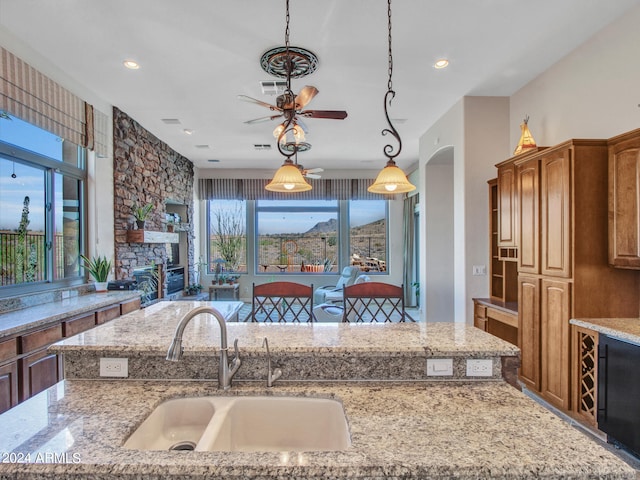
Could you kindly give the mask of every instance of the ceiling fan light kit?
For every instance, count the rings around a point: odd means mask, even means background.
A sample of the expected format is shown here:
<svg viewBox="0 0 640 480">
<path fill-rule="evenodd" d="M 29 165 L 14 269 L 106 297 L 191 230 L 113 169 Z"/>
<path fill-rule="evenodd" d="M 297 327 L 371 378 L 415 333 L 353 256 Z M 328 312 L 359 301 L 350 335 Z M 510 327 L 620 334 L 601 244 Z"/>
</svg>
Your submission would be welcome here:
<svg viewBox="0 0 640 480">
<path fill-rule="evenodd" d="M 387 17 L 388 15 L 388 89 L 384 97 L 384 109 L 385 117 L 389 127 L 382 130 L 383 137 L 388 134 L 392 135 L 398 142 L 398 148 L 394 151 L 394 147 L 389 144 L 385 145 L 383 151 L 388 160 L 386 165 L 378 175 L 374 183 L 367 190 L 372 193 L 387 194 L 406 193 L 415 190 L 416 187 L 410 183 L 403 171 L 397 166 L 394 160 L 399 154 L 402 148 L 402 142 L 399 134 L 391 122 L 388 112 L 388 107 L 395 96 L 395 92 L 392 85 L 393 61 L 392 50 L 392 43 L 391 0 L 388 0 Z"/>
</svg>

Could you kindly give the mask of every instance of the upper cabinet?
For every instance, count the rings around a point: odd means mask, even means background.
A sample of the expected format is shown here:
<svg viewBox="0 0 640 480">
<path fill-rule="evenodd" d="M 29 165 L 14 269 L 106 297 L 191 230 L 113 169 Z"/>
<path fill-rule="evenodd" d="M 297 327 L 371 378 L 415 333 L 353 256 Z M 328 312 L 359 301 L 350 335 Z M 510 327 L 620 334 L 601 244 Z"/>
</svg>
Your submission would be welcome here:
<svg viewBox="0 0 640 480">
<path fill-rule="evenodd" d="M 573 150 L 572 145 L 568 145 L 564 148 L 555 149 L 551 152 L 542 156 L 540 164 L 541 188 L 540 214 L 541 226 L 541 274 L 563 277 L 571 277 L 571 203 L 572 199 L 571 186 L 571 165 Z"/>
<path fill-rule="evenodd" d="M 516 225 L 517 203 L 515 175 L 515 165 L 511 160 L 498 165 L 497 191 L 498 195 L 498 247 L 517 247 L 516 232 Z"/>
<path fill-rule="evenodd" d="M 518 162 L 517 169 L 517 183 L 519 211 L 518 220 L 519 244 L 518 271 L 522 273 L 531 273 L 536 274 L 540 273 L 539 260 L 539 203 L 540 199 L 539 180 L 540 161 L 538 157 Z"/>
<path fill-rule="evenodd" d="M 608 166 L 609 188 L 608 204 L 609 262 L 612 266 L 621 268 L 640 269 L 640 190 L 639 186 L 640 178 L 640 129 L 609 139 L 609 162 Z"/>
</svg>

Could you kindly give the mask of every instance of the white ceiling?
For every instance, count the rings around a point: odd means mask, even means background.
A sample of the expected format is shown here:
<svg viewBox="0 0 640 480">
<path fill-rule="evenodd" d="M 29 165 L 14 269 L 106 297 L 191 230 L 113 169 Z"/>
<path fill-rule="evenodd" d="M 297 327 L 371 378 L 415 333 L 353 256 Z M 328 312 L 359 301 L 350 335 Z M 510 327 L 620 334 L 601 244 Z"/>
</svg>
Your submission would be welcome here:
<svg viewBox="0 0 640 480">
<path fill-rule="evenodd" d="M 258 81 L 275 79 L 261 70 L 258 60 L 267 49 L 284 44 L 285 0 L 0 0 L 0 26 L 102 98 L 125 112 L 201 168 L 275 168 L 282 163 L 271 134 L 276 122 L 247 125 L 242 122 L 270 114 L 266 108 L 236 100 L 239 93 L 271 103 L 276 99 L 262 94 Z M 640 0 L 399 0 L 392 4 L 394 68 L 393 85 L 397 95 L 390 109 L 390 117 L 407 121 L 395 123 L 403 139 L 403 150 L 397 160 L 404 169 L 417 162 L 419 137 L 463 95 L 509 96 L 627 10 L 640 4 Z M 319 57 L 319 68 L 314 74 L 292 82 L 294 93 L 307 84 L 316 86 L 320 92 L 307 108 L 349 111 L 347 120 L 306 119 L 312 149 L 298 157 L 302 164 L 330 169 L 377 168 L 384 164 L 383 147 L 388 139 L 379 134 L 386 125 L 383 112 L 383 97 L 387 87 L 387 30 L 386 3 L 382 0 L 291 0 L 291 44 L 309 49 Z M 442 56 L 452 62 L 446 70 L 435 70 L 431 64 Z M 138 71 L 125 70 L 121 62 L 132 58 L 142 65 Z M 253 144 L 273 144 L 272 151 L 254 151 Z M 164 125 L 162 118 L 179 118 L 181 125 Z M 183 129 L 193 129 L 193 136 L 184 135 Z M 195 145 L 209 145 L 209 149 L 197 149 Z"/>
</svg>

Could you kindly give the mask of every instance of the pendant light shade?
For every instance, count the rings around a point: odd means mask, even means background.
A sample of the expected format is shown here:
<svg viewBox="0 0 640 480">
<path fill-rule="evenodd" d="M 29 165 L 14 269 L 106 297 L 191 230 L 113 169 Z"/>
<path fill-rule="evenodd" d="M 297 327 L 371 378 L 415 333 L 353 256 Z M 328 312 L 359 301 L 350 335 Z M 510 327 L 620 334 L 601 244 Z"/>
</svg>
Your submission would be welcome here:
<svg viewBox="0 0 640 480">
<path fill-rule="evenodd" d="M 375 181 L 367 190 L 372 193 L 387 194 L 406 193 L 415 190 L 415 186 L 409 182 L 403 171 L 397 166 L 393 160 L 389 160 L 384 168 L 380 172 Z"/>
<path fill-rule="evenodd" d="M 299 168 L 292 162 L 290 158 L 287 158 L 282 166 L 278 169 L 270 183 L 265 186 L 265 189 L 269 191 L 290 193 L 295 192 L 301 192 L 311 190 L 312 186 L 306 182 Z"/>
</svg>

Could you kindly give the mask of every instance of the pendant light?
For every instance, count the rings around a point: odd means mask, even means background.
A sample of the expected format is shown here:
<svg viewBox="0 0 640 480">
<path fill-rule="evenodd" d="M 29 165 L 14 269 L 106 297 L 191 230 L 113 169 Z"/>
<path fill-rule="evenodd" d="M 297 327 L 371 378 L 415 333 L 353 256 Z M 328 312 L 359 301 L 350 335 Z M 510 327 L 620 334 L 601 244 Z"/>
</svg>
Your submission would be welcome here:
<svg viewBox="0 0 640 480">
<path fill-rule="evenodd" d="M 282 125 L 282 128 L 278 127 L 279 132 L 277 144 L 278 150 L 285 158 L 283 165 L 278 169 L 270 183 L 265 186 L 265 189 L 269 191 L 289 193 L 300 192 L 311 190 L 312 186 L 306 182 L 300 170 L 292 160 L 291 157 L 297 153 L 298 148 L 296 143 L 286 143 L 286 137 L 287 133 L 291 132 L 295 135 L 298 130 L 302 131 L 294 121 L 295 115 L 290 115 Z M 291 75 L 293 66 L 291 58 L 289 54 L 289 23 L 290 19 L 289 10 L 289 0 L 286 0 L 285 54 L 286 86 L 283 94 L 285 98 L 296 99 L 291 89 Z"/>
<path fill-rule="evenodd" d="M 389 144 L 385 145 L 383 151 L 388 160 L 386 165 L 378 175 L 375 181 L 367 190 L 372 193 L 387 194 L 406 193 L 414 190 L 416 187 L 409 182 L 405 174 L 396 164 L 394 159 L 398 156 L 402 148 L 402 142 L 399 134 L 391 122 L 388 112 L 388 107 L 395 96 L 395 92 L 392 85 L 393 61 L 392 50 L 392 37 L 391 32 L 392 28 L 391 17 L 391 0 L 388 1 L 388 89 L 384 97 L 384 109 L 386 120 L 390 128 L 386 128 L 382 130 L 382 136 L 390 134 L 398 141 L 398 147 L 394 154 L 394 147 Z"/>
</svg>

